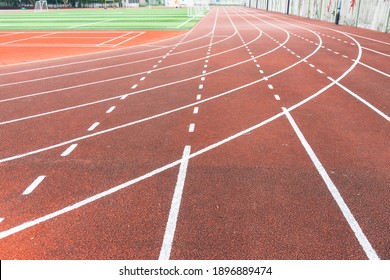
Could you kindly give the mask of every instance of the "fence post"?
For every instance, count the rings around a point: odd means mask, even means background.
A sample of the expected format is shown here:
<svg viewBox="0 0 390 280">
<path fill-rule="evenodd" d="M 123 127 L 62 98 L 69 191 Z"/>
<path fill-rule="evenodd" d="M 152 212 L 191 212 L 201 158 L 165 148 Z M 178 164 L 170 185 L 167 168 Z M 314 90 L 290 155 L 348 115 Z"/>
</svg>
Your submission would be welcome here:
<svg viewBox="0 0 390 280">
<path fill-rule="evenodd" d="M 287 5 L 287 16 L 289 14 L 290 2 L 290 0 L 288 0 Z"/>
<path fill-rule="evenodd" d="M 390 18 L 390 8 L 389 8 L 387 21 L 385 29 L 385 33 L 389 32 L 388 31 L 389 24 Z"/>
<path fill-rule="evenodd" d="M 338 0 L 337 7 L 336 15 L 336 19 L 335 23 L 338 25 L 339 24 L 340 16 L 341 4 L 341 0 Z"/>
</svg>

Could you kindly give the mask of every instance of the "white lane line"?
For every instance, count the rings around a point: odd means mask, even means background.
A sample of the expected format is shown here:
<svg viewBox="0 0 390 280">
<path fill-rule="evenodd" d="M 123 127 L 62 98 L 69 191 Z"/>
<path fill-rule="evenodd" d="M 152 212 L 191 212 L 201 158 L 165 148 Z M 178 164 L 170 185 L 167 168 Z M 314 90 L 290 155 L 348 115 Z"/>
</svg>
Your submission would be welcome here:
<svg viewBox="0 0 390 280">
<path fill-rule="evenodd" d="M 370 260 L 379 260 L 378 256 L 357 222 L 338 190 L 334 184 L 323 166 L 302 133 L 287 109 L 283 107 L 283 110 L 287 118 L 306 151 L 325 183 L 327 187 L 340 209 L 352 230 L 354 231 L 355 235 L 367 256 Z"/>
<path fill-rule="evenodd" d="M 199 94 L 196 96 L 196 100 L 201 100 L 201 94 Z"/>
<path fill-rule="evenodd" d="M 4 221 L 5 218 L 0 217 L 2 218 L 0 218 L 0 223 Z"/>
<path fill-rule="evenodd" d="M 73 144 L 67 148 L 61 155 L 63 157 L 67 156 L 76 148 L 78 144 Z"/>
<path fill-rule="evenodd" d="M 270 84 L 269 83 L 268 88 L 272 90 L 274 88 L 272 84 Z"/>
<path fill-rule="evenodd" d="M 180 28 L 187 23 L 191 21 L 195 18 L 195 16 L 191 18 L 177 26 L 174 28 L 178 28 L 176 29 Z"/>
<path fill-rule="evenodd" d="M 313 64 L 309 64 L 310 67 L 313 68 L 315 67 Z"/>
<path fill-rule="evenodd" d="M 189 131 L 190 133 L 194 132 L 195 128 L 195 124 L 193 123 L 191 123 L 189 127 Z"/>
<path fill-rule="evenodd" d="M 28 187 L 26 189 L 23 193 L 23 195 L 27 195 L 33 192 L 38 185 L 44 180 L 46 176 L 42 175 L 42 176 L 37 177 L 32 184 Z"/>
<path fill-rule="evenodd" d="M 128 38 L 125 40 L 117 44 L 116 44 L 113 46 L 114 48 L 120 45 L 124 44 L 124 43 L 134 39 L 135 38 L 144 34 L 146 32 L 141 32 L 136 35 L 132 37 Z M 134 31 L 133 33 L 135 33 Z"/>
<path fill-rule="evenodd" d="M 205 81 L 205 79 L 207 78 L 203 77 L 202 76 L 201 81 Z"/>
<path fill-rule="evenodd" d="M 120 99 L 121 100 L 123 100 L 127 98 L 128 94 L 123 95 Z"/>
<path fill-rule="evenodd" d="M 113 112 L 116 107 L 117 106 L 113 106 L 109 108 L 106 112 L 108 114 L 112 112 Z"/>
<path fill-rule="evenodd" d="M 181 162 L 179 171 L 176 185 L 171 204 L 171 206 L 165 231 L 162 246 L 160 251 L 159 260 L 168 260 L 170 257 L 172 246 L 178 218 L 181 202 L 188 165 L 189 157 L 191 150 L 191 146 L 185 146 Z"/>
<path fill-rule="evenodd" d="M 274 96 L 276 100 L 280 101 L 281 100 L 279 95 L 275 94 Z"/>
<path fill-rule="evenodd" d="M 204 85 L 202 84 L 200 84 L 199 87 L 200 90 L 203 89 Z"/>
<path fill-rule="evenodd" d="M 383 53 L 375 50 L 363 47 L 362 48 L 364 49 L 378 54 L 384 56 L 390 57 L 390 54 Z"/>
<path fill-rule="evenodd" d="M 381 116 L 386 120 L 390 122 L 390 117 L 378 109 L 367 101 L 362 98 L 338 82 L 331 78 L 328 79 L 331 80 L 333 82 L 348 93 L 360 101 L 374 111 Z"/>
<path fill-rule="evenodd" d="M 317 68 L 317 72 L 321 73 L 319 74 L 324 74 L 324 72 L 322 70 L 318 69 Z"/>
<path fill-rule="evenodd" d="M 136 84 L 135 84 L 131 87 L 131 89 L 135 89 L 139 86 Z"/>
<path fill-rule="evenodd" d="M 199 107 L 194 107 L 193 114 L 198 114 L 199 110 Z"/>
<path fill-rule="evenodd" d="M 91 125 L 88 129 L 88 131 L 93 131 L 100 123 L 99 122 L 95 122 L 95 123 Z"/>
<path fill-rule="evenodd" d="M 143 81 L 147 78 L 144 76 L 140 78 L 140 81 Z"/>
<path fill-rule="evenodd" d="M 264 74 L 264 71 L 263 70 L 259 70 L 260 73 L 263 74 Z"/>
<path fill-rule="evenodd" d="M 360 65 L 365 66 L 365 67 L 370 69 L 378 73 L 388 77 L 390 78 L 390 75 L 375 68 L 361 62 L 359 62 Z"/>
<path fill-rule="evenodd" d="M 11 41 L 0 43 L 0 45 L 4 45 L 11 44 L 17 42 L 24 41 L 32 39 L 45 37 L 48 36 L 55 34 L 62 33 L 60 32 L 51 32 L 49 33 L 44 33 L 43 35 L 39 35 L 25 38 L 12 41 Z"/>
<path fill-rule="evenodd" d="M 129 33 L 125 33 L 121 35 L 110 39 L 106 41 L 96 45 L 97 46 L 101 46 L 108 43 L 121 38 L 126 36 L 134 32 L 127 32 Z"/>
</svg>

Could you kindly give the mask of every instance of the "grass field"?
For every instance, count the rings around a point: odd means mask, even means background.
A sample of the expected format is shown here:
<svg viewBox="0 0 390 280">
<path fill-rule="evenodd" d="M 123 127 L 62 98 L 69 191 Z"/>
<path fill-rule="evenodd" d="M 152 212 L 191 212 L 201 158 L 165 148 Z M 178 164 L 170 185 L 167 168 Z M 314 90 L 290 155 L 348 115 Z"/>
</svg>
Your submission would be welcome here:
<svg viewBox="0 0 390 280">
<path fill-rule="evenodd" d="M 138 8 L 136 9 L 90 9 L 50 10 L 46 12 L 23 11 L 11 13 L 0 13 L 0 30 L 186 30 L 192 28 L 201 18 L 191 18 L 187 16 L 187 9 L 183 8 Z"/>
</svg>

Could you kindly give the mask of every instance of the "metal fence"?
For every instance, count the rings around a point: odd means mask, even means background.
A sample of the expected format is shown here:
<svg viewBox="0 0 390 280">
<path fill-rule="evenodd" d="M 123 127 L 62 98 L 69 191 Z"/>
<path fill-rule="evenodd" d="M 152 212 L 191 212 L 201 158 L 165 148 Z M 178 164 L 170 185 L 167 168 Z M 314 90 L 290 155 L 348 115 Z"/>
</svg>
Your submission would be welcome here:
<svg viewBox="0 0 390 280">
<path fill-rule="evenodd" d="M 332 22 L 338 21 L 339 24 L 359 27 L 371 29 L 383 32 L 390 32 L 390 0 L 246 0 L 246 6 L 259 9 L 284 13 L 325 21 Z M 339 13 L 339 17 L 337 17 L 338 11 Z"/>
</svg>

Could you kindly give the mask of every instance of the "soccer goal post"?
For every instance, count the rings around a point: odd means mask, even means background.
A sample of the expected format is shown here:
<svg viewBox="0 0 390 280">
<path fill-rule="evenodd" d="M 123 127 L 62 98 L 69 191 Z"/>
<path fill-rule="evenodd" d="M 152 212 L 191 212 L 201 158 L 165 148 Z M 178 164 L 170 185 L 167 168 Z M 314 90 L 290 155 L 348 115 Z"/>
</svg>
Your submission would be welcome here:
<svg viewBox="0 0 390 280">
<path fill-rule="evenodd" d="M 44 12 L 48 11 L 48 8 L 47 1 L 40 0 L 35 2 L 34 11 L 37 12 Z"/>
</svg>

